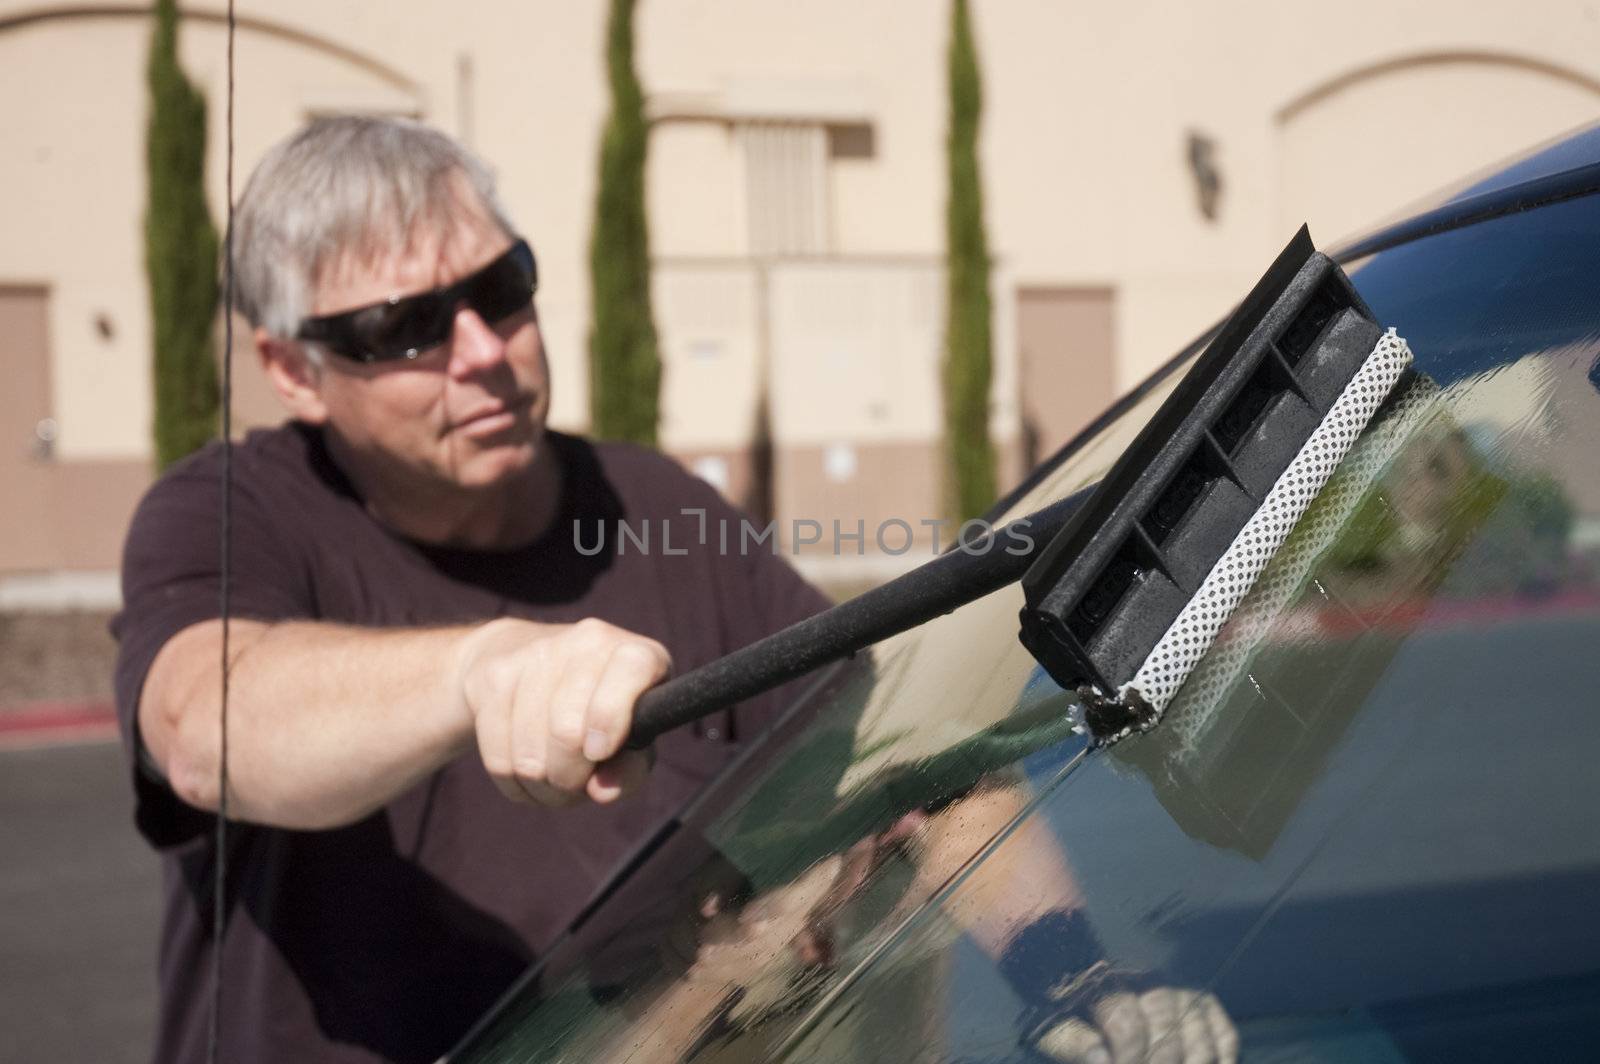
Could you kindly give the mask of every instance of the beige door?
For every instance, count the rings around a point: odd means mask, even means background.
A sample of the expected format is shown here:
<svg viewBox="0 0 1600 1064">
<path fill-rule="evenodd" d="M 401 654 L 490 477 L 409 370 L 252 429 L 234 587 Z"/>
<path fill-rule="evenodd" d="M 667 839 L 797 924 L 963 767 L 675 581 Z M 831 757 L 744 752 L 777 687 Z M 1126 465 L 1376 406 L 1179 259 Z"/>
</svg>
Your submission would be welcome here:
<svg viewBox="0 0 1600 1064">
<path fill-rule="evenodd" d="M 50 537 L 50 466 L 55 424 L 49 420 L 49 350 L 47 328 L 48 290 L 41 286 L 0 286 L 0 364 L 4 369 L 5 384 L 0 387 L 0 572 L 43 568 L 50 564 L 55 554 Z"/>
<path fill-rule="evenodd" d="M 1114 396 L 1113 291 L 1107 288 L 1022 287 L 1018 293 L 1018 327 L 1019 378 L 1024 468 L 1029 469 L 1052 454 L 1106 407 Z"/>
</svg>

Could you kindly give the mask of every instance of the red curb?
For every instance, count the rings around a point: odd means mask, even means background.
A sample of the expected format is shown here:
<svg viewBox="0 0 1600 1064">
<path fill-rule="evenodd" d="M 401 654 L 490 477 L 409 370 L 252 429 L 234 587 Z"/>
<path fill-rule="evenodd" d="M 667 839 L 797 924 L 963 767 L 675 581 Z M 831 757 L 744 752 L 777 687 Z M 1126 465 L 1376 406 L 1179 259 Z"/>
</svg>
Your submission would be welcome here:
<svg viewBox="0 0 1600 1064">
<path fill-rule="evenodd" d="M 110 702 L 87 701 L 83 702 L 34 702 L 0 708 L 0 735 L 14 736 L 43 732 L 62 732 L 101 731 L 115 728 L 116 720 L 114 709 Z"/>
</svg>

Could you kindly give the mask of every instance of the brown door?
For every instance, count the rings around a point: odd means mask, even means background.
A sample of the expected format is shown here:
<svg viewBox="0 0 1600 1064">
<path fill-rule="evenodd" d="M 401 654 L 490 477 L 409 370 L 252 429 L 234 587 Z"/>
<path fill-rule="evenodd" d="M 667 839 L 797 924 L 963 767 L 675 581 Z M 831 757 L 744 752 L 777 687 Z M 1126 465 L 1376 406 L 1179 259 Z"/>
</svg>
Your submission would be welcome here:
<svg viewBox="0 0 1600 1064">
<path fill-rule="evenodd" d="M 4 384 L 0 388 L 0 572 L 46 568 L 56 555 L 51 536 L 51 451 L 54 439 L 54 424 L 50 419 L 50 373 L 47 322 L 48 290 L 41 286 L 0 286 L 0 365 L 4 370 Z"/>
<path fill-rule="evenodd" d="M 1052 454 L 1106 407 L 1115 395 L 1113 315 L 1113 291 L 1107 288 L 1024 287 L 1018 290 L 1018 326 L 1020 406 L 1025 470 Z"/>
</svg>

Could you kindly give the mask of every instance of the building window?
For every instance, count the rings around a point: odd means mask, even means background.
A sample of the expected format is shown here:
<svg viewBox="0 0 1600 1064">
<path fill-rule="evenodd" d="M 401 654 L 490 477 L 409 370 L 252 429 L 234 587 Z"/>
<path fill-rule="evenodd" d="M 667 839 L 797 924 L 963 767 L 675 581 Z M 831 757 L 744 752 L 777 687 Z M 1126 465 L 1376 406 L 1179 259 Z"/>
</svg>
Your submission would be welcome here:
<svg viewBox="0 0 1600 1064">
<path fill-rule="evenodd" d="M 820 124 L 798 122 L 752 121 L 737 125 L 737 136 L 744 160 L 750 253 L 757 257 L 816 255 L 830 252 L 831 222 L 827 180 L 829 144 L 826 128 Z"/>
</svg>

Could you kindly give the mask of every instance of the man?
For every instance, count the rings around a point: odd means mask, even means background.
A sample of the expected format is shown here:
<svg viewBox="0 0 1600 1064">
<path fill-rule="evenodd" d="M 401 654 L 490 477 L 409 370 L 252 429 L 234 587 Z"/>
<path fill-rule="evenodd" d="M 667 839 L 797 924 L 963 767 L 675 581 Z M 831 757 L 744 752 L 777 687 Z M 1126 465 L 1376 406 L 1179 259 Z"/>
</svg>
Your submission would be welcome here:
<svg viewBox="0 0 1600 1064">
<path fill-rule="evenodd" d="M 676 668 L 691 668 L 821 609 L 824 599 L 769 553 L 723 554 L 696 541 L 709 519 L 738 519 L 712 490 L 658 455 L 626 446 L 593 444 L 545 429 L 551 385 L 534 302 L 535 259 L 500 210 L 486 169 L 450 139 L 409 121 L 348 118 L 319 121 L 270 152 L 245 188 L 235 224 L 238 299 L 269 379 L 294 420 L 238 444 L 232 469 L 228 726 L 227 932 L 219 948 L 211 934 L 221 729 L 220 446 L 178 464 L 144 498 L 130 530 L 124 561 L 116 697 L 135 772 L 138 826 L 165 859 L 166 900 L 158 1061 L 205 1060 L 212 959 L 221 948 L 223 1061 L 435 1061 L 522 971 L 632 851 L 772 717 L 775 695 L 660 741 L 655 766 L 622 748 L 637 696 Z M 574 528 L 670 525 L 674 552 L 579 551 Z"/>
</svg>

